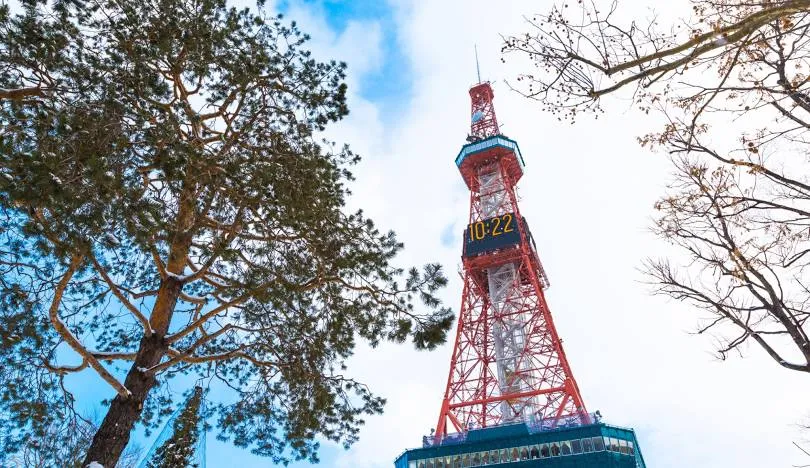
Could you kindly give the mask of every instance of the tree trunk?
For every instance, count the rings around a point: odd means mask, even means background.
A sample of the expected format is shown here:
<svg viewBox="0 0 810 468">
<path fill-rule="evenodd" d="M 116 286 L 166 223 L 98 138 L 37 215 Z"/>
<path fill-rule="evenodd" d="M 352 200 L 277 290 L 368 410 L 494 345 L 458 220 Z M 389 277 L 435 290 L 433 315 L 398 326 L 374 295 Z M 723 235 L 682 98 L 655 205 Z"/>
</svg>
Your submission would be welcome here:
<svg viewBox="0 0 810 468">
<path fill-rule="evenodd" d="M 166 270 L 174 274 L 163 278 L 149 319 L 152 333 L 141 340 L 135 360 L 127 375 L 124 385 L 130 392 L 130 396 L 124 397 L 117 395 L 113 400 L 101 425 L 96 433 L 83 463 L 85 467 L 93 461 L 100 463 L 106 468 L 114 468 L 127 444 L 132 430 L 139 419 L 142 412 L 144 403 L 150 391 L 157 383 L 156 376 L 141 371 L 156 366 L 167 352 L 168 346 L 164 339 L 168 332 L 174 310 L 183 286 L 182 281 L 176 276 L 182 274 L 186 265 L 192 236 L 190 230 L 194 220 L 196 193 L 196 186 L 186 181 L 180 196 L 175 232 L 172 239 Z"/>
<path fill-rule="evenodd" d="M 94 437 L 83 463 L 83 467 L 95 461 L 107 468 L 114 468 L 129 441 L 130 434 L 141 415 L 144 403 L 150 391 L 158 382 L 154 375 L 145 373 L 140 369 L 148 369 L 158 364 L 167 353 L 168 347 L 164 339 L 168 330 L 168 326 L 182 286 L 181 282 L 174 278 L 166 278 L 161 287 L 152 313 L 153 317 L 166 317 L 160 320 L 161 329 L 156 330 L 149 336 L 142 338 L 135 360 L 125 379 L 124 385 L 130 391 L 130 396 L 126 398 L 118 395 L 113 399 L 105 417 Z"/>
<path fill-rule="evenodd" d="M 83 464 L 85 466 L 94 461 L 99 463 L 106 468 L 114 468 L 129 441 L 131 431 L 140 417 L 144 404 L 149 392 L 156 385 L 156 377 L 143 373 L 139 369 L 146 369 L 158 364 L 166 352 L 167 348 L 162 336 L 154 335 L 142 338 L 136 359 L 126 377 L 124 385 L 131 392 L 131 396 L 125 398 L 120 395 L 116 395 L 111 404 L 103 421 L 94 437 Z"/>
</svg>

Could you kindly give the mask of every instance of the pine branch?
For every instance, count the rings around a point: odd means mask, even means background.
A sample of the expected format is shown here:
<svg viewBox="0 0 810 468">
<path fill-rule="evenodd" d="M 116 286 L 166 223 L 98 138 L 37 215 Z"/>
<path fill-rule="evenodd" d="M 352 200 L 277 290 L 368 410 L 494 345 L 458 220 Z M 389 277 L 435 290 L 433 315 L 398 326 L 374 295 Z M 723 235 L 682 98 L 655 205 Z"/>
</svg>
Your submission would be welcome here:
<svg viewBox="0 0 810 468">
<path fill-rule="evenodd" d="M 74 274 L 80 267 L 85 257 L 80 254 L 74 254 L 68 269 L 64 274 L 54 290 L 54 295 L 49 312 L 49 317 L 54 328 L 71 348 L 81 356 L 99 375 L 104 380 L 114 388 L 118 394 L 125 398 L 129 396 L 130 392 L 102 366 L 99 362 L 81 343 L 72 333 L 60 318 L 58 314 L 59 307 L 65 290 Z"/>
</svg>

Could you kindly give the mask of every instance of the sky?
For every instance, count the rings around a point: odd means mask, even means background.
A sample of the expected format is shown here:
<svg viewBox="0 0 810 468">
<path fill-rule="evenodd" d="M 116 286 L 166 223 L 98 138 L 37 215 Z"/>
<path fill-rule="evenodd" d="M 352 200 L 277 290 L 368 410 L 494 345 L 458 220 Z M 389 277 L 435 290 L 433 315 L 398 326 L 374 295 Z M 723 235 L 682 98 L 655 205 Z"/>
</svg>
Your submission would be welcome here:
<svg viewBox="0 0 810 468">
<path fill-rule="evenodd" d="M 457 311 L 461 296 L 460 261 L 462 233 L 468 214 L 469 195 L 453 162 L 469 130 L 469 87 L 477 81 L 473 48 L 477 43 L 482 77 L 493 82 L 496 110 L 503 134 L 519 142 L 527 169 L 518 187 L 522 212 L 529 222 L 542 261 L 552 284 L 546 296 L 588 410 L 600 410 L 608 423 L 634 428 L 649 467 L 737 468 L 784 467 L 802 463 L 801 453 L 790 443 L 802 437 L 796 426 L 810 415 L 810 383 L 806 376 L 779 368 L 757 348 L 745 348 L 742 356 L 720 362 L 714 357 L 712 337 L 693 335 L 700 313 L 684 304 L 653 296 L 639 271 L 645 258 L 666 256 L 671 250 L 649 232 L 654 203 L 669 181 L 669 163 L 663 155 L 650 153 L 638 146 L 634 137 L 655 129 L 649 117 L 634 112 L 626 102 L 614 102 L 606 119 L 562 123 L 540 111 L 540 106 L 509 90 L 506 81 L 515 77 L 526 64 L 509 57 L 501 63 L 501 35 L 526 31 L 523 15 L 548 10 L 550 1 L 411 0 L 287 0 L 268 3 L 311 34 L 315 57 L 347 61 L 350 116 L 328 131 L 331 138 L 349 145 L 365 159 L 357 166 L 351 208 L 362 208 L 380 227 L 396 230 L 406 249 L 397 260 L 404 266 L 441 262 L 451 278 L 441 297 Z M 358 441 L 349 451 L 325 441 L 321 453 L 321 467 L 390 467 L 403 449 L 416 447 L 436 422 L 448 372 L 453 337 L 433 352 L 417 352 L 409 345 L 383 345 L 373 351 L 361 345 L 349 364 L 351 373 L 388 401 L 384 415 L 368 418 Z M 270 461 L 216 440 L 212 432 L 207 442 L 207 466 L 273 466 Z M 84 388 L 79 402 L 92 407 L 106 389 Z M 626 2 L 632 13 L 649 14 L 644 2 Z M 686 0 L 672 0 L 665 8 L 689 8 Z M 151 442 L 139 430 L 135 441 L 147 446 Z"/>
</svg>

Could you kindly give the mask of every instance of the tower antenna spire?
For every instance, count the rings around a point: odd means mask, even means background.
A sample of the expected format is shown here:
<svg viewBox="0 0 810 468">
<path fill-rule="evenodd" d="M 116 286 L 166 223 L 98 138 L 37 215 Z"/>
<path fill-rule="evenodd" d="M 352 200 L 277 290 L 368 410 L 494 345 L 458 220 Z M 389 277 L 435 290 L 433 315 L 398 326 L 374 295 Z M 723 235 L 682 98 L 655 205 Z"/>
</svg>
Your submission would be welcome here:
<svg viewBox="0 0 810 468">
<path fill-rule="evenodd" d="M 476 63 L 477 75 L 478 79 L 478 83 L 481 83 L 481 78 L 479 62 L 477 50 L 477 44 L 474 45 Z"/>
</svg>

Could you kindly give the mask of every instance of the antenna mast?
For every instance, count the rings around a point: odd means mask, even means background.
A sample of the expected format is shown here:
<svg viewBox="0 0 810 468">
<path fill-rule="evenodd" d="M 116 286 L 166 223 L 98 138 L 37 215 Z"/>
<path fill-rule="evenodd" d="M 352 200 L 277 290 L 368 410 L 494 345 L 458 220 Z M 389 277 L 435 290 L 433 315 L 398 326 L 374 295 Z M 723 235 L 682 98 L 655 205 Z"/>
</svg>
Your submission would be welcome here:
<svg viewBox="0 0 810 468">
<path fill-rule="evenodd" d="M 481 78 L 479 62 L 477 50 L 477 44 L 474 45 L 476 63 L 477 75 L 478 79 L 478 83 L 481 83 Z"/>
</svg>

